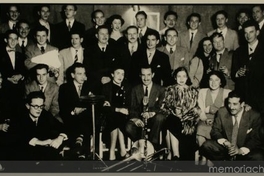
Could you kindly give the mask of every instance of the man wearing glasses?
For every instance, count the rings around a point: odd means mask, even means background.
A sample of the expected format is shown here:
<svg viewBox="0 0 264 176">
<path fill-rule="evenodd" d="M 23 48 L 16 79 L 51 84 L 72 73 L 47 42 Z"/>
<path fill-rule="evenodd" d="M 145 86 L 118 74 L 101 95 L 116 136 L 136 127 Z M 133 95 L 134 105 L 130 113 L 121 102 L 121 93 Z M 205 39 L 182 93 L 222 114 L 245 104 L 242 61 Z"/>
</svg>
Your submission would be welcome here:
<svg viewBox="0 0 264 176">
<path fill-rule="evenodd" d="M 27 97 L 25 110 L 21 115 L 19 121 L 20 121 L 19 130 L 21 134 L 22 150 L 24 152 L 24 156 L 22 156 L 22 159 L 29 160 L 54 160 L 61 159 L 60 152 L 63 146 L 63 142 L 68 139 L 68 138 L 64 131 L 62 124 L 58 121 L 48 112 L 44 110 L 45 104 L 44 106 L 45 98 L 44 93 L 40 91 L 30 92 Z"/>
<path fill-rule="evenodd" d="M 15 30 L 16 28 L 16 24 L 18 20 L 20 15 L 20 11 L 19 6 L 15 5 L 11 5 L 6 9 L 8 9 L 6 14 L 8 18 L 8 21 L 6 23 L 2 23 L 0 27 L 1 33 L 5 33 L 8 30 Z"/>
</svg>

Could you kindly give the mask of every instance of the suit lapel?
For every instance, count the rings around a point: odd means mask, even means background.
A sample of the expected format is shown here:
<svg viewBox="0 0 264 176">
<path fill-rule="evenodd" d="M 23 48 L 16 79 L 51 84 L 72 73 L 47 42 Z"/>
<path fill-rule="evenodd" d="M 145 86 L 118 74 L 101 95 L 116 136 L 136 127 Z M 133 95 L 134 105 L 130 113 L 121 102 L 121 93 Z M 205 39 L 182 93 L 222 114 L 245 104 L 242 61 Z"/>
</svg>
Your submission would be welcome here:
<svg viewBox="0 0 264 176">
<path fill-rule="evenodd" d="M 244 111 L 241 118 L 239 126 L 238 134 L 237 139 L 237 144 L 239 147 L 243 146 L 246 136 L 247 133 L 246 132 L 248 128 L 249 117 L 248 113 Z"/>
<path fill-rule="evenodd" d="M 227 137 L 228 140 L 231 141 L 232 134 L 233 124 L 231 115 L 227 112 L 224 117 L 224 122 L 223 120 L 225 130 Z"/>
<path fill-rule="evenodd" d="M 156 96 L 157 88 L 153 82 L 152 88 L 150 92 L 149 100 L 149 104 L 152 104 L 149 106 L 153 107 L 155 102 Z"/>
</svg>

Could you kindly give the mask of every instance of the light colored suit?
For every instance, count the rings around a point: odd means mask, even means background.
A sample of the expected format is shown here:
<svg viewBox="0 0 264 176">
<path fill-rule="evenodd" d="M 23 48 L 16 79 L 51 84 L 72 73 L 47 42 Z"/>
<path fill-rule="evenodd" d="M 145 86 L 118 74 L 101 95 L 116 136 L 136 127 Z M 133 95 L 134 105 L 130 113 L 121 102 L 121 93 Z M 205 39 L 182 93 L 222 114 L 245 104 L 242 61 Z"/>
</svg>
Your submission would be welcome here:
<svg viewBox="0 0 264 176">
<path fill-rule="evenodd" d="M 204 69 L 203 63 L 201 59 L 197 57 L 194 57 L 190 62 L 190 66 L 189 75 L 193 86 L 195 87 L 199 87 L 200 85 L 200 83 L 203 77 Z"/>
<path fill-rule="evenodd" d="M 225 48 L 229 49 L 227 50 L 229 51 L 236 50 L 239 46 L 238 35 L 236 31 L 229 28 L 227 30 L 226 36 L 224 36 L 224 42 Z M 215 32 L 217 32 L 216 28 L 215 30 L 213 30 L 207 33 L 207 37 L 208 35 L 209 37 Z"/>
<path fill-rule="evenodd" d="M 47 85 L 44 91 L 45 99 L 45 110 L 50 111 L 53 116 L 58 116 L 59 112 L 58 96 L 59 92 L 59 86 L 54 83 L 48 81 L 47 84 Z M 40 88 L 36 81 L 32 81 L 31 83 L 25 85 L 25 94 L 27 95 L 31 92 L 36 91 L 40 91 Z"/>
</svg>

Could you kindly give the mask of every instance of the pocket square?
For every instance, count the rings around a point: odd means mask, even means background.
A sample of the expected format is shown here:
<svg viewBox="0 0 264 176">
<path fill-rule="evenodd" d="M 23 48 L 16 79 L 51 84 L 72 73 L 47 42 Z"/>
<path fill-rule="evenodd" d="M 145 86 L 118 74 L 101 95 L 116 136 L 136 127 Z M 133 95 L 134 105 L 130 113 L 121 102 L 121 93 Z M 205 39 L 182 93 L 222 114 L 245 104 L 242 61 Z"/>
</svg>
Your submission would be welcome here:
<svg viewBox="0 0 264 176">
<path fill-rule="evenodd" d="M 157 101 L 160 99 L 157 97 L 156 100 Z"/>
<path fill-rule="evenodd" d="M 251 132 L 252 130 L 252 128 L 251 128 L 247 130 L 247 134 Z"/>
<path fill-rule="evenodd" d="M 157 68 L 160 68 L 162 66 L 158 65 L 157 64 Z"/>
<path fill-rule="evenodd" d="M 185 58 L 181 58 L 181 61 L 185 60 L 183 59 Z"/>
</svg>

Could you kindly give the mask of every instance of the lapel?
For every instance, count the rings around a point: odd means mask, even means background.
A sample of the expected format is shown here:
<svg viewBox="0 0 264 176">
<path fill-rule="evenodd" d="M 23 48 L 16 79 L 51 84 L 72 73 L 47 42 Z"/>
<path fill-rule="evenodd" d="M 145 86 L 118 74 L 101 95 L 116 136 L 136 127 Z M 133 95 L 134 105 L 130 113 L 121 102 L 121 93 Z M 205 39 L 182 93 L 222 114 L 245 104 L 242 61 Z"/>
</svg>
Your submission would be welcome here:
<svg viewBox="0 0 264 176">
<path fill-rule="evenodd" d="M 73 82 L 73 80 L 70 84 L 70 90 L 72 90 L 68 93 L 72 92 L 72 97 L 76 100 L 80 99 L 79 98 L 79 95 L 78 94 L 75 86 Z M 83 88 L 82 89 L 83 91 Z"/>
<path fill-rule="evenodd" d="M 226 134 L 228 140 L 231 141 L 232 133 L 233 125 L 232 118 L 228 111 L 227 110 L 223 118 L 223 124 Z"/>
<path fill-rule="evenodd" d="M 184 41 L 186 41 L 186 45 L 188 50 L 190 49 L 190 37 L 189 30 L 187 30 L 184 36 Z M 194 42 L 194 39 L 193 40 Z"/>
<path fill-rule="evenodd" d="M 150 107 L 153 107 L 155 103 L 156 99 L 157 89 L 156 85 L 153 83 L 151 91 L 150 90 L 149 101 Z"/>
<path fill-rule="evenodd" d="M 5 55 L 6 63 L 8 67 L 9 68 L 11 69 L 9 70 L 14 70 L 13 66 L 12 65 L 11 60 L 7 51 L 5 49 L 4 53 L 5 51 Z M 15 54 L 15 58 L 16 56 L 18 54 Z M 15 65 L 16 63 L 16 58 L 15 60 Z M 15 68 L 16 68 L 16 67 L 15 66 Z"/>
<path fill-rule="evenodd" d="M 242 115 L 241 120 L 239 126 L 238 134 L 237 139 L 237 145 L 240 146 L 238 147 L 243 146 L 247 133 L 246 134 L 248 127 L 249 117 L 248 113 L 244 111 Z"/>
<path fill-rule="evenodd" d="M 136 93 L 137 91 L 137 95 L 139 103 L 140 104 L 142 104 L 142 100 L 144 96 L 144 93 L 143 84 L 140 84 L 138 87 Z"/>
</svg>

